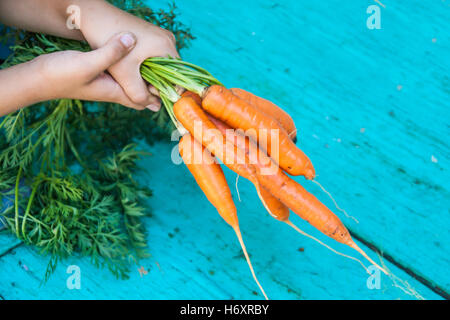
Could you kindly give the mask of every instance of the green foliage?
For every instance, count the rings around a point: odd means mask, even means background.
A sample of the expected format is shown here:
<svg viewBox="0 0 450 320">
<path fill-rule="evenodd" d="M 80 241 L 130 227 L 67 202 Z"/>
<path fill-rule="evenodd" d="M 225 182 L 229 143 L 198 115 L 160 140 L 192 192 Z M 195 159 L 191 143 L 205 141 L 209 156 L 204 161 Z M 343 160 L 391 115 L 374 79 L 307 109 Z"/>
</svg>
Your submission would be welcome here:
<svg viewBox="0 0 450 320">
<path fill-rule="evenodd" d="M 146 201 L 152 192 L 133 178 L 140 170 L 136 163 L 145 153 L 137 150 L 136 142 L 143 140 L 150 144 L 156 139 L 165 136 L 172 125 L 164 107 L 160 112 L 136 111 L 113 103 L 92 103 L 76 100 L 63 99 L 45 102 L 26 108 L 0 119 L 0 204 L 3 197 L 13 204 L 3 210 L 0 215 L 6 222 L 8 230 L 26 243 L 37 247 L 40 252 L 52 255 L 44 279 L 48 279 L 60 260 L 75 254 L 89 257 L 96 266 L 108 268 L 117 277 L 126 278 L 130 263 L 147 256 L 147 246 L 144 226 L 142 220 L 148 213 Z M 14 38 L 13 53 L 3 64 L 2 68 L 28 61 L 39 55 L 64 50 L 90 50 L 86 43 L 12 29 L 3 27 L 0 31 L 0 41 L 7 42 Z M 172 31 L 176 35 L 178 49 L 183 49 L 193 37 L 187 28 L 176 20 L 174 4 L 166 11 L 153 11 L 138 0 L 113 0 L 113 4 L 139 17 Z"/>
</svg>

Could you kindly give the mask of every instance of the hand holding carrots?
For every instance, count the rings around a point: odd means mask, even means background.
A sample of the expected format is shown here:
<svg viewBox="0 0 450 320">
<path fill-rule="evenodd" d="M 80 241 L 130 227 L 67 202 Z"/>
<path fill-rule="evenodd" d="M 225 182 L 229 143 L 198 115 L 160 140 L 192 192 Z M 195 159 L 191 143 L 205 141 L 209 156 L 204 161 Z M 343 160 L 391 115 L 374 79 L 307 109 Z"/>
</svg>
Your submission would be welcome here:
<svg viewBox="0 0 450 320">
<path fill-rule="evenodd" d="M 174 35 L 170 32 L 119 9 L 105 1 L 79 0 L 72 1 L 72 3 L 79 6 L 81 11 L 81 16 L 80 29 L 84 37 L 93 48 L 97 48 L 101 46 L 113 35 L 124 30 L 131 30 L 136 35 L 137 43 L 132 53 L 117 63 L 109 67 L 108 71 L 116 81 L 120 85 L 130 101 L 140 110 L 146 108 L 155 111 L 159 111 L 161 104 L 160 99 L 151 92 L 149 88 L 140 75 L 140 65 L 147 57 L 179 57 L 176 47 Z"/>
<path fill-rule="evenodd" d="M 130 100 L 121 87 L 105 70 L 127 56 L 134 49 L 136 42 L 136 37 L 131 33 L 125 32 L 113 36 L 101 47 L 90 52 L 68 51 L 63 51 L 42 55 L 28 62 L 11 67 L 0 71 L 0 96 L 4 97 L 0 111 L 0 116 L 14 111 L 21 107 L 42 101 L 60 98 L 67 98 L 94 101 L 103 101 L 117 103 L 133 108 L 143 108 Z"/>
</svg>

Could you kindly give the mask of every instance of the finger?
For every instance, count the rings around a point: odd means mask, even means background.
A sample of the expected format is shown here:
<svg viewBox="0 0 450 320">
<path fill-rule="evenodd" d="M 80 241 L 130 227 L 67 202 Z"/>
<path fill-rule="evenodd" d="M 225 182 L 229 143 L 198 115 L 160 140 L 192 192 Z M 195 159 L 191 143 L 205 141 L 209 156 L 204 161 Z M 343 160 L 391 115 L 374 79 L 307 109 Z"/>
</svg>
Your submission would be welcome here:
<svg viewBox="0 0 450 320">
<path fill-rule="evenodd" d="M 148 88 L 151 94 L 155 96 L 160 97 L 160 93 L 154 86 L 150 84 L 149 86 L 148 84 Z M 181 95 L 185 90 L 184 88 L 178 85 L 175 85 L 175 90 L 178 95 Z"/>
<path fill-rule="evenodd" d="M 161 107 L 160 93 L 159 92 L 153 85 L 149 85 L 148 88 L 148 89 L 152 95 L 150 98 L 152 101 L 153 102 L 148 105 L 145 107 L 155 112 L 159 111 L 159 110 Z"/>
<path fill-rule="evenodd" d="M 85 53 L 83 59 L 86 64 L 85 65 L 89 66 L 91 74 L 97 75 L 110 67 L 120 60 L 125 56 L 133 49 L 136 44 L 136 38 L 134 34 L 129 32 L 124 32 L 116 35 L 112 37 L 108 40 L 106 44 L 99 48 L 90 52 Z"/>
<path fill-rule="evenodd" d="M 141 105 L 137 104 L 130 100 L 121 87 L 109 74 L 103 73 L 98 76 L 92 81 L 83 88 L 82 98 L 83 100 L 108 102 L 117 103 L 134 109 L 141 110 L 145 109 L 145 107 Z M 157 105 L 157 101 L 155 101 L 155 105 Z"/>
<path fill-rule="evenodd" d="M 173 58 L 180 58 L 180 57 L 176 49 L 176 39 L 173 33 L 169 31 L 165 30 L 165 39 L 163 39 L 164 45 L 160 46 L 166 50 L 166 53 L 161 55 L 164 56 L 169 56 Z"/>
<path fill-rule="evenodd" d="M 150 99 L 151 102 L 146 106 L 146 108 L 152 111 L 156 112 L 160 110 L 161 106 L 161 100 L 157 97 L 152 95 Z"/>
<path fill-rule="evenodd" d="M 149 85 L 148 88 L 151 94 L 153 94 L 153 95 L 158 97 L 160 96 L 159 92 L 153 85 Z"/>
<path fill-rule="evenodd" d="M 176 46 L 176 40 L 174 34 L 166 30 L 163 30 L 163 32 L 156 41 L 155 48 L 156 49 L 152 54 L 152 56 L 167 57 L 178 58 L 180 57 L 177 51 Z"/>
<path fill-rule="evenodd" d="M 175 91 L 176 91 L 178 95 L 182 95 L 185 90 L 186 89 L 178 85 L 175 86 Z"/>
<path fill-rule="evenodd" d="M 146 107 L 151 104 L 154 104 L 155 100 L 154 96 L 150 92 L 147 83 L 143 80 L 139 69 L 140 69 L 139 64 L 132 65 L 123 63 L 115 65 L 113 70 L 110 69 L 113 76 L 116 80 L 122 87 L 130 100 L 139 105 Z"/>
</svg>

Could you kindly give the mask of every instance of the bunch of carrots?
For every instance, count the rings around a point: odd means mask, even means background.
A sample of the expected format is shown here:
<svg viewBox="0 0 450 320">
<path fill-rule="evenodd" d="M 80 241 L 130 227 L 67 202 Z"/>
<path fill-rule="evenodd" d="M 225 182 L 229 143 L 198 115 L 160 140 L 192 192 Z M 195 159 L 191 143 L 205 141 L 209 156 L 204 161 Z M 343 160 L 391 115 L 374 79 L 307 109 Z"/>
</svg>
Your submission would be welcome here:
<svg viewBox="0 0 450 320">
<path fill-rule="evenodd" d="M 287 224 L 302 234 L 311 238 L 337 253 L 362 263 L 358 259 L 341 254 L 300 229 L 289 220 L 290 210 L 329 237 L 354 249 L 385 273 L 386 271 L 369 258 L 366 254 L 353 240 L 348 230 L 337 216 L 314 196 L 288 176 L 303 176 L 309 180 L 315 179 L 315 169 L 310 159 L 296 145 L 296 127 L 291 117 L 277 105 L 242 89 L 235 88 L 227 89 L 207 71 L 202 68 L 179 59 L 165 58 L 149 58 L 141 66 L 141 76 L 159 91 L 162 101 L 174 124 L 183 135 L 179 143 L 179 152 L 185 164 L 208 199 L 225 221 L 234 229 L 243 251 L 253 277 L 267 300 L 267 296 L 257 279 L 244 244 L 239 226 L 236 208 L 232 198 L 230 189 L 217 159 L 234 172 L 247 179 L 253 184 L 262 203 L 272 217 Z M 180 87 L 186 90 L 179 96 Z"/>
</svg>

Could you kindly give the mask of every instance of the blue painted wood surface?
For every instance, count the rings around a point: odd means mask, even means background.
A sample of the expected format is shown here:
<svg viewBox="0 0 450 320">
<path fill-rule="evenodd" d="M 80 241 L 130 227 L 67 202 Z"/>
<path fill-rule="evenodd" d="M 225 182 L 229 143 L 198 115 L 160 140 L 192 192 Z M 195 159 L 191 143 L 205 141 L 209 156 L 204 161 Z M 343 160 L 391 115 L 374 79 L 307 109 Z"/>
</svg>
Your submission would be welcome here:
<svg viewBox="0 0 450 320">
<path fill-rule="evenodd" d="M 340 214 L 346 225 L 421 276 L 449 291 L 449 237 L 450 221 L 449 166 L 450 4 L 446 1 L 425 2 L 416 0 L 407 2 L 381 1 L 387 8 L 381 8 L 381 30 L 368 30 L 366 8 L 375 1 L 227 1 L 219 5 L 211 1 L 176 1 L 183 21 L 190 25 L 197 38 L 182 58 L 207 68 L 229 87 L 244 87 L 281 105 L 292 115 L 299 129 L 299 145 L 312 159 L 321 182 L 350 214 L 358 218 L 358 224 Z M 108 272 L 95 269 L 84 259 L 73 258 L 61 264 L 53 278 L 43 287 L 38 286 L 48 260 L 23 245 L 9 251 L 16 243 L 12 237 L 0 237 L 0 276 L 0 296 L 6 299 L 25 298 L 95 298 L 198 299 L 261 298 L 240 252 L 237 240 L 199 190 L 186 168 L 173 164 L 169 158 L 174 144 L 161 143 L 150 148 L 154 155 L 142 163 L 149 169 L 149 175 L 140 178 L 152 185 L 155 194 L 150 201 L 154 215 L 147 220 L 149 246 L 152 257 L 140 263 L 128 281 L 115 280 Z M 241 179 L 238 184 L 242 203 L 236 200 L 244 237 L 256 271 L 269 296 L 275 299 L 414 299 L 386 276 L 382 276 L 380 290 L 369 290 L 366 285 L 367 275 L 357 263 L 336 255 L 269 217 L 260 204 L 251 185 Z M 388 262 L 389 270 L 408 283 L 425 299 L 441 298 Z M 79 265 L 82 272 L 82 290 L 66 289 L 66 267 L 71 264 Z M 351 250 L 324 237 L 299 219 L 292 217 L 299 226 L 344 253 L 353 254 Z M 314 184 L 296 179 L 332 208 L 332 203 Z M 230 185 L 234 187 L 235 175 L 226 170 Z M 150 272 L 140 277 L 138 269 L 142 266 Z M 165 2 L 152 2 L 153 7 L 164 6 Z"/>
</svg>

